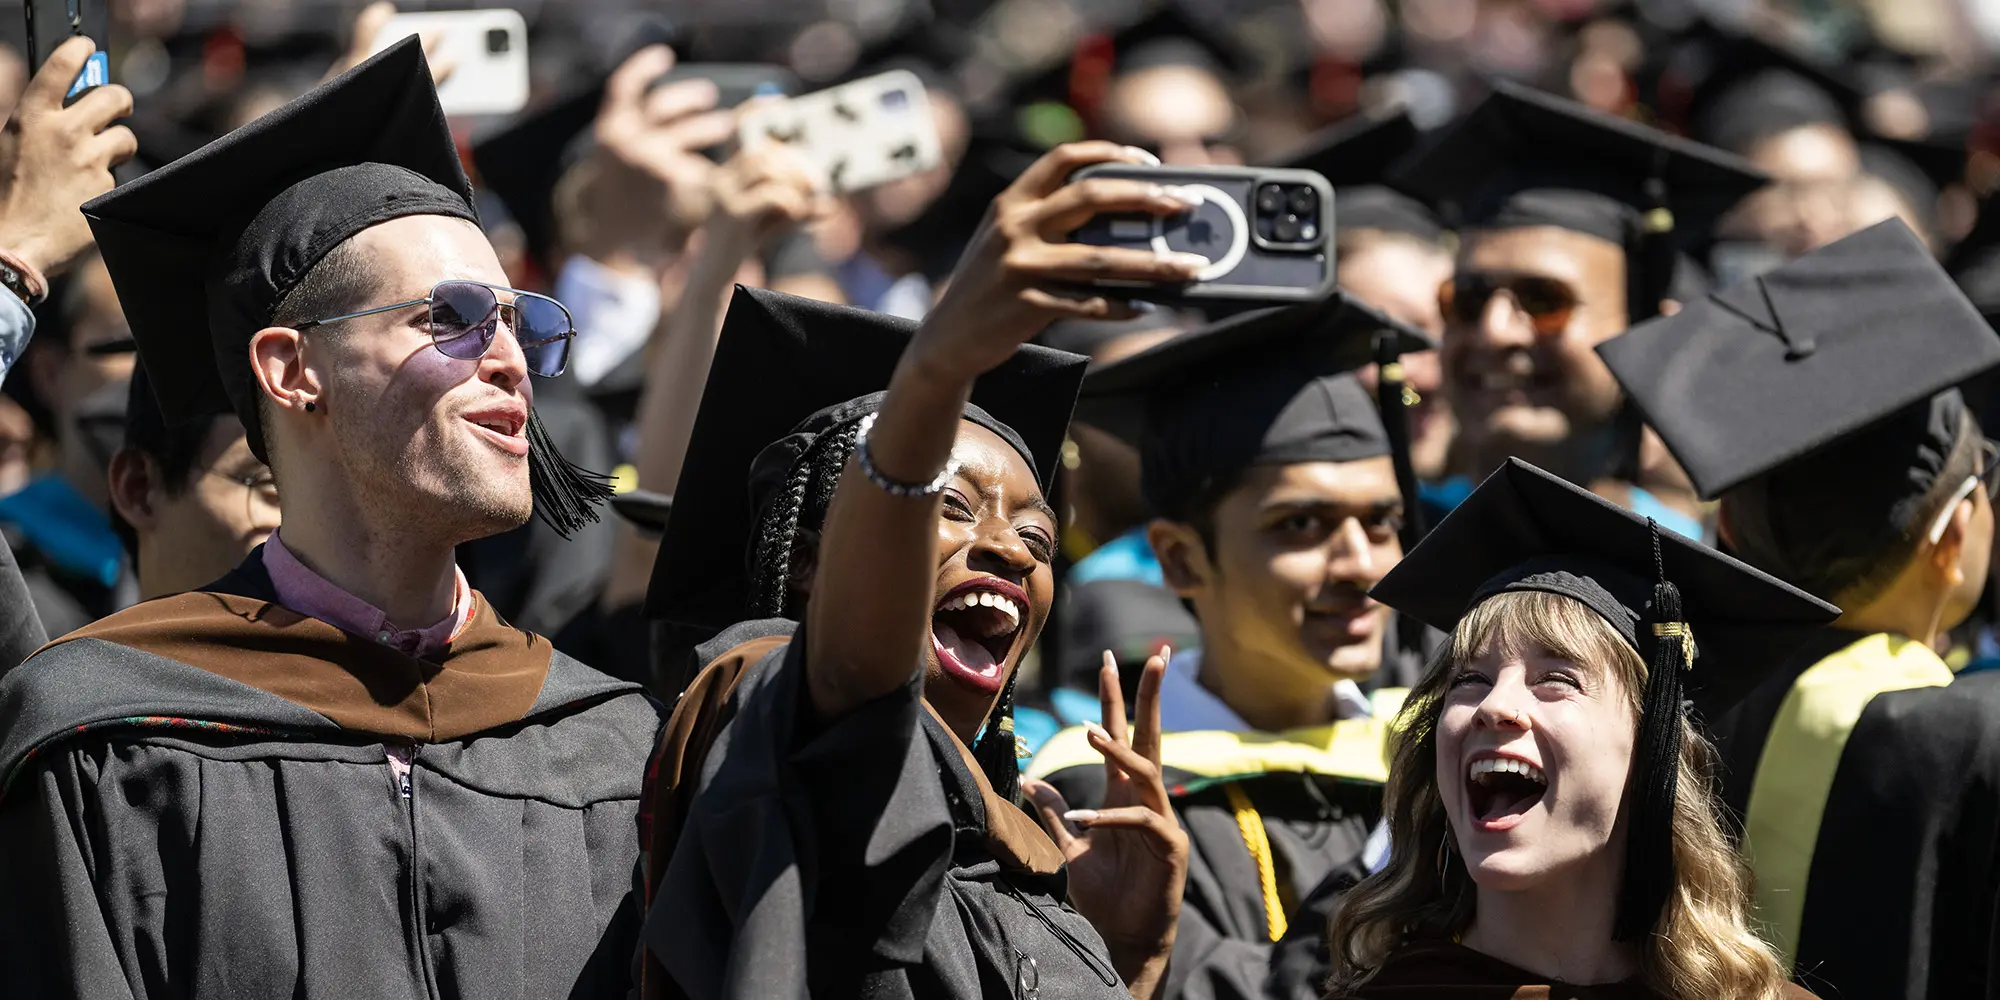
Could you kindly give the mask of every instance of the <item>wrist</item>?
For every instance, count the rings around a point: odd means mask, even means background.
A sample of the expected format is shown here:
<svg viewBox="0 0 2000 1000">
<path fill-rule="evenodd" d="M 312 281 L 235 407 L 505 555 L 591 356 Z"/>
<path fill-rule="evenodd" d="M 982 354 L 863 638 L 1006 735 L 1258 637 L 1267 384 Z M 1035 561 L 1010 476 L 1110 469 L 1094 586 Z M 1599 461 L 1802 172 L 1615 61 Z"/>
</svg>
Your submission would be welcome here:
<svg viewBox="0 0 2000 1000">
<path fill-rule="evenodd" d="M 0 285 L 29 306 L 36 306 L 46 299 L 48 292 L 48 281 L 36 253 L 16 247 L 0 247 Z"/>
</svg>

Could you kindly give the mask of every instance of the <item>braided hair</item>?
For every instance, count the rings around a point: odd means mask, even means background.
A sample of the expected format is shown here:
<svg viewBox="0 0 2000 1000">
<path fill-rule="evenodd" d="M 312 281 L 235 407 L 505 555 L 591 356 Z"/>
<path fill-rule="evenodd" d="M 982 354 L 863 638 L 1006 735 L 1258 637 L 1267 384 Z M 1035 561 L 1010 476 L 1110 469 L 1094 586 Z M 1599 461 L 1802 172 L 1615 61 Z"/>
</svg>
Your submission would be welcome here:
<svg viewBox="0 0 2000 1000">
<path fill-rule="evenodd" d="M 784 480 L 759 512 L 752 547 L 749 615 L 754 618 L 784 617 L 802 621 L 805 609 L 794 598 L 791 586 L 801 530 L 821 529 L 842 474 L 855 450 L 861 414 L 857 413 L 818 434 L 788 467 Z M 1010 675 L 973 748 L 973 756 L 996 793 L 1010 801 L 1019 802 L 1019 768 L 1013 717 L 1016 673 Z"/>
</svg>

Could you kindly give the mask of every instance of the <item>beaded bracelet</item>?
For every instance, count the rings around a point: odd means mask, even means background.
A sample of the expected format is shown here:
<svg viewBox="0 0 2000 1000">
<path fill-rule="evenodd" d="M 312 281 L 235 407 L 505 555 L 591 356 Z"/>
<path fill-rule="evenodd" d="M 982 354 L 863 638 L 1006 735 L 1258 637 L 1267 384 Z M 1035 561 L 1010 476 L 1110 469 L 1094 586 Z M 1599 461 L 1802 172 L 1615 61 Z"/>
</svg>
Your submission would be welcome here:
<svg viewBox="0 0 2000 1000">
<path fill-rule="evenodd" d="M 935 479 L 927 484 L 909 484 L 892 479 L 881 473 L 874 463 L 868 442 L 878 414 L 870 413 L 862 418 L 856 434 L 855 454 L 861 471 L 874 486 L 891 495 L 901 497 L 931 497 L 941 492 L 957 474 L 961 467 L 957 459 L 950 460 Z"/>
</svg>

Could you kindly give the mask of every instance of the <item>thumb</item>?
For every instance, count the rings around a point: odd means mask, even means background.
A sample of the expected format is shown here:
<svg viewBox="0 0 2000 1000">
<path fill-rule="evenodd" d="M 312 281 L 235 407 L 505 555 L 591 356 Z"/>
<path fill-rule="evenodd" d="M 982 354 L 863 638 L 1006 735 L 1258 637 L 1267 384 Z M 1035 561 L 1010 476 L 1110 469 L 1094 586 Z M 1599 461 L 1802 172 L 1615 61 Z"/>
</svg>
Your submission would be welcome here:
<svg viewBox="0 0 2000 1000">
<path fill-rule="evenodd" d="M 56 48 L 42 68 L 32 78 L 24 91 L 20 102 L 23 109 L 37 113 L 59 110 L 65 96 L 95 50 L 94 41 L 87 36 L 73 36 Z"/>
<path fill-rule="evenodd" d="M 1040 780 L 1023 778 L 1020 787 L 1022 792 L 1034 806 L 1040 819 L 1059 849 L 1067 854 L 1071 843 L 1076 839 L 1076 832 L 1063 817 L 1069 811 L 1064 797 L 1052 786 Z"/>
<path fill-rule="evenodd" d="M 676 61 L 673 51 L 667 45 L 652 45 L 641 49 L 623 62 L 606 81 L 603 114 L 622 113 L 636 113 L 643 104 L 644 98 L 653 81 L 670 70 Z"/>
</svg>

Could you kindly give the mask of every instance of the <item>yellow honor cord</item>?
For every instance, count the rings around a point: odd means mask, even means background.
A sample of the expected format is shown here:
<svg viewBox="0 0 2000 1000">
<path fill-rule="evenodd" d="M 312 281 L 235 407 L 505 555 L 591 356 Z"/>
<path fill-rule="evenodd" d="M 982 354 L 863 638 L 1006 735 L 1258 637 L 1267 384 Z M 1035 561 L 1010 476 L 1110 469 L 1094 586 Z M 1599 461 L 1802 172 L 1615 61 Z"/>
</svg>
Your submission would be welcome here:
<svg viewBox="0 0 2000 1000">
<path fill-rule="evenodd" d="M 1274 860 L 1266 831 L 1260 815 L 1247 794 L 1235 781 L 1222 786 L 1234 813 L 1234 817 L 1257 869 L 1264 902 L 1269 940 L 1276 942 L 1284 936 L 1288 927 L 1288 921 L 1278 887 Z"/>
</svg>

